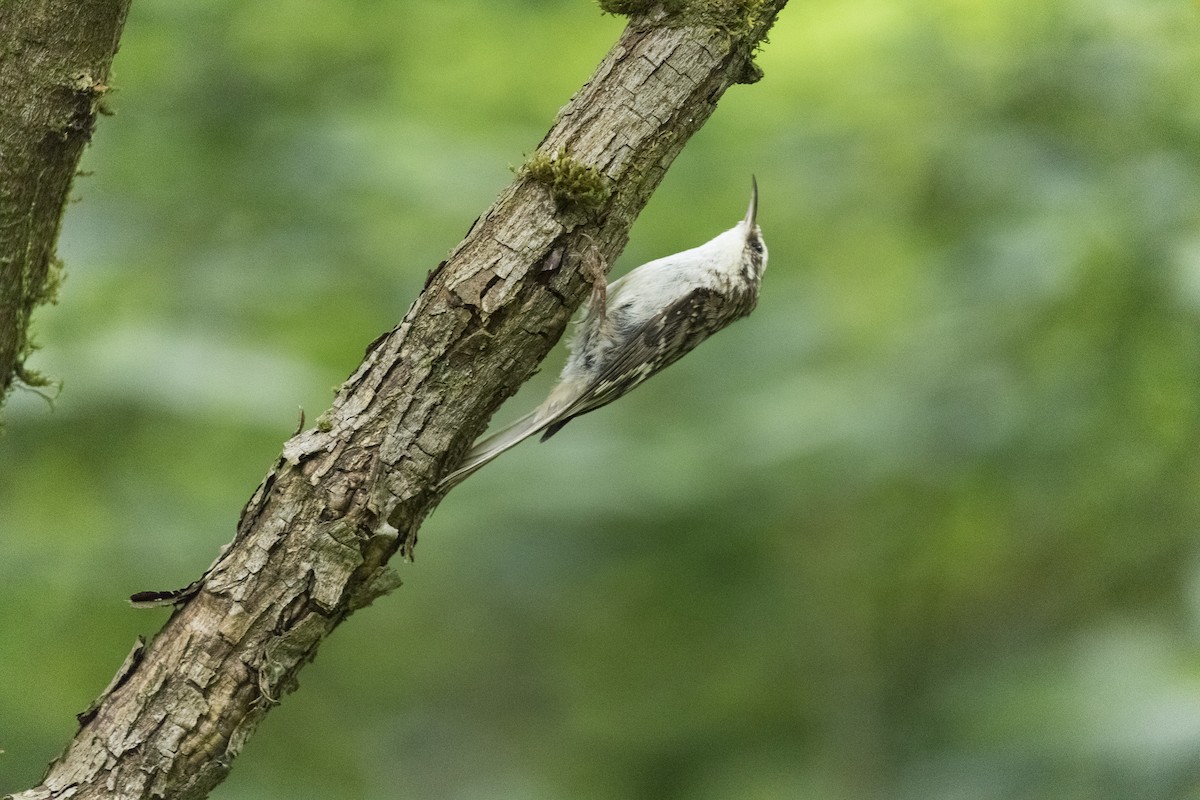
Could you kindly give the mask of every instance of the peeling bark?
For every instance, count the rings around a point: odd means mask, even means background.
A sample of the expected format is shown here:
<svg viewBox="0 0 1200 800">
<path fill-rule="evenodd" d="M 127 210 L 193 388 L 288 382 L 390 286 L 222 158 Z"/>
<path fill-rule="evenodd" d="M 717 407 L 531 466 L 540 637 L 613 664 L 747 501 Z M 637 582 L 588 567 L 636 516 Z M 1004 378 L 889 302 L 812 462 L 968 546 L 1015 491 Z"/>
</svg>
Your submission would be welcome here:
<svg viewBox="0 0 1200 800">
<path fill-rule="evenodd" d="M 242 512 L 236 536 L 151 643 L 131 657 L 40 786 L 15 798 L 201 798 L 223 779 L 247 738 L 282 695 L 296 688 L 297 672 L 314 657 L 319 643 L 347 616 L 400 584 L 388 559 L 412 554 L 420 524 L 442 498 L 436 480 L 454 468 L 495 409 L 533 373 L 591 287 L 596 263 L 608 265 L 624 246 L 631 224 L 688 138 L 708 119 L 726 88 L 753 72 L 750 56 L 787 0 L 752 3 L 756 16 L 741 32 L 675 23 L 659 9 L 633 20 L 590 80 L 566 106 L 538 148 L 541 155 L 566 154 L 601 174 L 611 189 L 593 209 L 558 203 L 549 187 L 526 172 L 519 175 L 436 270 L 397 328 L 373 343 L 316 427 L 294 436 Z"/>
<path fill-rule="evenodd" d="M 130 0 L 5 0 L 0 3 L 0 405 L 15 381 L 44 386 L 45 380 L 24 370 L 23 361 L 29 350 L 28 325 L 33 307 L 53 299 L 58 280 L 58 266 L 54 253 L 61 219 L 82 150 L 92 134 Z"/>
</svg>

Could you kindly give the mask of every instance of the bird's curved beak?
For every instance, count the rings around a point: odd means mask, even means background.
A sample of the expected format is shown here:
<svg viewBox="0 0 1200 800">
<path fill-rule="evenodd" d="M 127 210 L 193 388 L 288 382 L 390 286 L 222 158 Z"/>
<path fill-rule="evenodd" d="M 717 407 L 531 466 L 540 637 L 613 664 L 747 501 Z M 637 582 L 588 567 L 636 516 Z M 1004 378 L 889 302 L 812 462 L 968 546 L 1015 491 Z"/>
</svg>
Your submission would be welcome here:
<svg viewBox="0 0 1200 800">
<path fill-rule="evenodd" d="M 744 220 L 748 232 L 753 231 L 756 223 L 756 219 L 758 203 L 758 191 L 756 179 L 752 174 L 752 193 L 747 213 Z"/>
</svg>

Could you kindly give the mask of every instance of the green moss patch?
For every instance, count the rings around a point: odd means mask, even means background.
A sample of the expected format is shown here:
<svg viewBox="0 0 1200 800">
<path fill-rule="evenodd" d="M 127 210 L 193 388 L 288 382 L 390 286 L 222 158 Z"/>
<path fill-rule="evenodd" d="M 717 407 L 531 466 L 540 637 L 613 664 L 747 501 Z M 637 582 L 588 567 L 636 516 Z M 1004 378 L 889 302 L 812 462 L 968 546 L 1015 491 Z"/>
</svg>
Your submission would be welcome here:
<svg viewBox="0 0 1200 800">
<path fill-rule="evenodd" d="M 635 16 L 647 13 L 659 6 L 668 14 L 664 24 L 676 26 L 685 25 L 705 25 L 733 33 L 747 33 L 757 27 L 763 13 L 763 0 L 598 0 L 599 7 L 606 13 L 629 16 Z"/>
<path fill-rule="evenodd" d="M 527 161 L 522 169 L 523 174 L 547 186 L 559 207 L 596 211 L 607 201 L 612 191 L 609 180 L 598 170 L 567 155 L 557 152 L 550 154 L 537 152 Z"/>
</svg>

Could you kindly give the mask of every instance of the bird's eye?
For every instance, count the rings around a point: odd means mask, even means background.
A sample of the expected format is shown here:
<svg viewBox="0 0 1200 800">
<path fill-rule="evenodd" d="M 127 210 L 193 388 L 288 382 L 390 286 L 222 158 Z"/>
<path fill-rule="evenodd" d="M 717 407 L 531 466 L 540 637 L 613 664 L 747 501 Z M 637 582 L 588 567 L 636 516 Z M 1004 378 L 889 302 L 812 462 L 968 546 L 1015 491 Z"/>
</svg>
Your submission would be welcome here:
<svg viewBox="0 0 1200 800">
<path fill-rule="evenodd" d="M 749 240 L 749 245 L 754 252 L 761 255 L 764 249 L 762 240 L 758 237 L 754 237 Z"/>
</svg>

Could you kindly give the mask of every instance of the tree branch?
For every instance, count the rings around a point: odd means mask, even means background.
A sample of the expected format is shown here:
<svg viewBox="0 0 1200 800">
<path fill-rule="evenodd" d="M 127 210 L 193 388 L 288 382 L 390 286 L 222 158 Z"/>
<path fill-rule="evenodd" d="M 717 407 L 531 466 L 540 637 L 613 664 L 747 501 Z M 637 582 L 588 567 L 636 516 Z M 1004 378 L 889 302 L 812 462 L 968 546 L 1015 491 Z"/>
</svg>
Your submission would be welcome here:
<svg viewBox="0 0 1200 800">
<path fill-rule="evenodd" d="M 0 405 L 17 379 L 31 386 L 46 385 L 46 380 L 24 369 L 23 361 L 31 348 L 27 329 L 33 308 L 53 299 L 59 279 L 55 249 L 60 223 L 80 156 L 91 135 L 129 5 L 129 0 L 9 0 L 0 4 Z"/>
<path fill-rule="evenodd" d="M 452 469 L 496 408 L 537 368 L 592 285 L 588 265 L 609 264 L 624 246 L 630 226 L 684 143 L 708 118 L 731 83 L 756 78 L 751 54 L 787 0 L 699 4 L 668 12 L 658 3 L 634 18 L 590 80 L 562 111 L 532 159 L 441 265 L 431 272 L 424 289 L 397 328 L 373 343 L 316 428 L 294 436 L 243 511 L 235 538 L 151 643 L 130 658 L 39 787 L 16 798 L 200 798 L 224 778 L 247 738 L 281 695 L 296 688 L 296 676 L 324 638 L 347 616 L 400 584 L 388 558 L 412 555 L 419 525 L 441 499 L 436 479 Z"/>
</svg>

